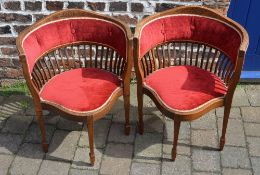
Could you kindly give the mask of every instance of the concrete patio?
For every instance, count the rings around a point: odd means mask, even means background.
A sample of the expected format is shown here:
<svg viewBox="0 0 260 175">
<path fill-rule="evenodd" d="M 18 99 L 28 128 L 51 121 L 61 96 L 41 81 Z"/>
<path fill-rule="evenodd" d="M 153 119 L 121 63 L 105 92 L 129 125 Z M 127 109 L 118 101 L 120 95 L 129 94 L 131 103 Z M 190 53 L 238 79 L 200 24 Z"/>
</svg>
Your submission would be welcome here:
<svg viewBox="0 0 260 175">
<path fill-rule="evenodd" d="M 180 175 L 209 175 L 207 174 L 216 175 L 220 174 L 229 175 L 243 175 L 260 174 L 260 85 L 239 85 L 236 91 L 228 127 L 228 131 L 226 139 L 226 146 L 222 152 L 218 151 L 219 135 L 221 131 L 223 114 L 223 109 L 217 109 L 196 121 L 183 123 L 180 130 L 178 153 L 175 163 L 170 160 L 170 155 L 172 146 L 173 130 L 172 121 L 162 116 L 151 101 L 145 97 L 145 107 L 144 111 L 145 127 L 145 131 L 143 135 L 138 134 L 136 126 L 137 108 L 136 89 L 135 85 L 131 85 L 131 133 L 128 137 L 123 134 L 124 112 L 122 99 L 118 100 L 112 111 L 103 119 L 95 123 L 95 131 L 96 163 L 94 167 L 89 166 L 88 145 L 88 139 L 85 126 L 81 123 L 66 120 L 48 111 L 44 111 L 48 142 L 50 143 L 49 152 L 45 155 L 41 149 L 39 129 L 34 116 L 34 109 L 30 97 L 22 95 L 12 95 L 9 97 L 0 96 L 0 175 L 11 174 L 24 174 L 28 175 L 32 174 L 64 175 L 93 174 L 115 174 L 122 175 L 126 174 L 137 175 L 147 174 L 152 175 L 162 174 L 165 175 L 175 174 Z"/>
</svg>

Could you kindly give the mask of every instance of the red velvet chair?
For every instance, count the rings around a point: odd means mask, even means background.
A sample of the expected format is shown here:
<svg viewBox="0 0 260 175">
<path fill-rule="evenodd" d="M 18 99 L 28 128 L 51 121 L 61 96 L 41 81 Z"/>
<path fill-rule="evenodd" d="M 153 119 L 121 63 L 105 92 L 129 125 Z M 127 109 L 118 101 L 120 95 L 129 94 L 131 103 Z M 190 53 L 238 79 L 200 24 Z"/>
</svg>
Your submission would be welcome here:
<svg viewBox="0 0 260 175">
<path fill-rule="evenodd" d="M 233 95 L 237 84 L 239 80 L 245 54 L 248 44 L 248 34 L 239 24 L 213 10 L 203 7 L 190 6 L 176 8 L 148 17 L 138 23 L 134 39 L 134 54 L 135 68 L 137 76 L 137 86 L 138 106 L 139 120 L 138 125 L 140 134 L 143 134 L 143 94 L 147 95 L 153 100 L 160 111 L 168 117 L 174 120 L 174 138 L 172 152 L 172 159 L 175 160 L 177 143 L 181 121 L 188 121 L 195 120 L 211 110 L 218 107 L 224 106 L 224 115 L 222 135 L 220 141 L 220 149 L 223 149 L 225 141 L 225 136 Z"/>
<path fill-rule="evenodd" d="M 129 122 L 130 96 L 130 76 L 132 64 L 132 35 L 129 27 L 115 19 L 92 12 L 72 9 L 60 11 L 49 16 L 32 25 L 20 34 L 17 40 L 17 45 L 25 79 L 32 95 L 35 107 L 37 120 L 41 130 L 43 151 L 47 152 L 48 148 L 45 131 L 44 120 L 42 113 L 42 109 L 56 110 L 65 117 L 74 120 L 86 122 L 88 130 L 89 139 L 91 164 L 93 165 L 95 160 L 94 152 L 93 133 L 93 122 L 103 117 L 112 107 L 119 96 L 123 95 L 124 99 L 125 115 L 125 133 L 129 135 L 130 127 Z"/>
</svg>

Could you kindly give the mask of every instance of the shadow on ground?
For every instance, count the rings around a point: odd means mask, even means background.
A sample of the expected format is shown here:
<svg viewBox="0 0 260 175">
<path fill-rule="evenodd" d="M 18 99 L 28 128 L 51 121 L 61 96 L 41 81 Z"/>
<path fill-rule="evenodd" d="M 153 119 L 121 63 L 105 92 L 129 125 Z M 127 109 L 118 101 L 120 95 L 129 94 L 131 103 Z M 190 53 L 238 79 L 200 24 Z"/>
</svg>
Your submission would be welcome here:
<svg viewBox="0 0 260 175">
<path fill-rule="evenodd" d="M 59 117 L 54 113 L 46 111 L 44 113 L 44 117 L 46 120 L 46 125 L 47 139 L 50 144 L 48 153 L 43 155 L 41 148 L 40 132 L 34 116 L 34 109 L 32 103 L 31 97 L 22 95 L 13 95 L 9 97 L 5 97 L 0 104 L 0 119 L 1 123 L 0 132 L 1 136 L 0 147 L 3 153 L 18 154 L 19 156 L 34 159 L 40 159 L 42 158 L 50 160 L 71 163 L 78 167 L 89 167 L 88 146 L 87 134 L 83 131 L 87 128 L 81 123 L 66 120 Z M 136 98 L 131 99 L 131 110 L 130 114 L 131 128 L 131 132 L 130 136 L 124 136 L 123 132 L 124 116 L 123 100 L 120 98 L 106 117 L 95 123 L 98 127 L 99 123 L 103 127 L 101 123 L 108 123 L 107 129 L 95 128 L 95 136 L 94 140 L 97 148 L 103 155 L 102 157 L 122 158 L 133 159 L 137 161 L 171 161 L 171 159 L 165 157 L 160 153 L 154 153 L 152 152 L 162 148 L 162 144 L 172 145 L 172 138 L 165 138 L 173 136 L 173 133 L 167 133 L 164 123 L 170 119 L 165 119 L 149 99 L 145 97 L 144 104 L 144 116 L 145 132 L 143 136 L 139 135 L 136 125 L 137 117 L 137 105 Z M 120 151 L 108 151 L 118 144 L 126 144 L 130 146 L 134 154 L 127 154 L 124 150 Z M 217 151 L 217 148 L 205 147 L 182 143 L 177 146 L 192 147 L 212 151 Z M 75 157 L 77 148 L 81 148 L 85 150 L 84 156 L 84 160 L 76 160 Z M 24 145 L 28 143 L 37 144 L 37 151 L 33 152 L 24 150 Z M 72 132 L 80 132 L 74 136 L 79 138 L 74 140 L 75 143 L 69 143 L 68 138 Z M 66 154 L 66 148 L 68 152 L 74 149 L 73 157 L 61 155 Z M 58 137 L 56 132 L 60 132 Z M 83 142 L 81 140 L 84 135 Z M 15 137 L 8 137 L 11 135 Z M 65 144 L 70 146 L 64 146 Z M 170 141 L 165 141 L 167 139 Z"/>
</svg>

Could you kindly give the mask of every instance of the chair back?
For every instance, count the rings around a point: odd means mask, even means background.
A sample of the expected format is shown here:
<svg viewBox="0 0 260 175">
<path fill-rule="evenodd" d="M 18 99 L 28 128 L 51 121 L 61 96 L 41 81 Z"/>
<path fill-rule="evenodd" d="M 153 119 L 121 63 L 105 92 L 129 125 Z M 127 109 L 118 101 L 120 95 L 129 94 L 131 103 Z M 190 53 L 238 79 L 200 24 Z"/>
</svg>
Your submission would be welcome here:
<svg viewBox="0 0 260 175">
<path fill-rule="evenodd" d="M 135 35 L 134 44 L 137 51 L 135 53 L 136 60 L 140 71 L 140 75 L 144 78 L 154 71 L 158 69 L 170 66 L 186 65 L 195 66 L 210 71 L 218 76 L 227 84 L 234 74 L 238 60 L 243 64 L 244 58 L 239 58 L 239 50 L 247 50 L 248 38 L 246 31 L 238 24 L 230 19 L 219 14 L 215 11 L 204 7 L 189 6 L 187 7 L 181 7 L 166 11 L 146 18 L 138 24 Z M 240 67 L 237 72 L 240 74 L 242 67 Z"/>
<path fill-rule="evenodd" d="M 31 77 L 34 85 L 40 90 L 44 84 L 50 80 L 53 77 L 65 71 L 78 68 L 98 68 L 107 70 L 121 77 L 126 70 L 128 59 L 128 55 L 131 50 L 128 43 L 131 36 L 130 30 L 126 25 L 115 19 L 92 12 L 76 9 L 66 10 L 57 12 L 48 16 L 31 26 L 20 34 L 17 40 L 17 46 L 20 54 L 25 56 L 27 67 L 26 71 Z"/>
</svg>

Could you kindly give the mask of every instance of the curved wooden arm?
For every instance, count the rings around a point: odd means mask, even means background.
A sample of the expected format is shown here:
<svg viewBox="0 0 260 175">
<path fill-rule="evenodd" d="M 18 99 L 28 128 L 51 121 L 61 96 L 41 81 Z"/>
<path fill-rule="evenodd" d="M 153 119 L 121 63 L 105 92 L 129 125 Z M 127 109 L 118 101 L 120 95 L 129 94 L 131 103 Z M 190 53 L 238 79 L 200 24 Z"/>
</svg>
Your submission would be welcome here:
<svg viewBox="0 0 260 175">
<path fill-rule="evenodd" d="M 35 105 L 39 105 L 40 107 L 40 101 L 39 92 L 33 83 L 32 80 L 31 76 L 28 70 L 29 70 L 28 67 L 27 61 L 25 55 L 19 55 L 20 62 L 22 66 L 23 73 L 28 87 L 31 94 L 33 98 L 34 102 Z"/>
<path fill-rule="evenodd" d="M 242 70 L 243 65 L 245 56 L 245 52 L 244 50 L 240 50 L 239 53 L 237 62 L 235 68 L 233 76 L 230 81 L 228 87 L 226 98 L 227 100 L 225 101 L 229 101 L 229 98 L 231 102 L 232 101 L 233 95 L 237 85 L 240 79 L 240 77 Z"/>
</svg>

